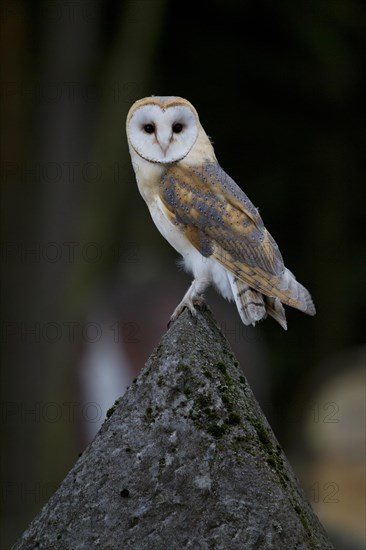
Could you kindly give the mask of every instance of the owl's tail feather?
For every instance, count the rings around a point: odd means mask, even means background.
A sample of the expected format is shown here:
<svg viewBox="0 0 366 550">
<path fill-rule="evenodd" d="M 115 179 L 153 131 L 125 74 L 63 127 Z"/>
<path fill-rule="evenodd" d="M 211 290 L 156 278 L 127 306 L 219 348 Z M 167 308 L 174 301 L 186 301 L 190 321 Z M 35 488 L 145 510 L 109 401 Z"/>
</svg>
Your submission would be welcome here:
<svg viewBox="0 0 366 550">
<path fill-rule="evenodd" d="M 233 276 L 229 277 L 234 299 L 240 316 L 245 325 L 255 324 L 256 322 L 266 318 L 267 314 L 265 305 L 262 294 L 250 288 L 247 284 Z"/>
<path fill-rule="evenodd" d="M 246 326 L 251 324 L 254 326 L 257 321 L 264 320 L 269 315 L 273 317 L 286 331 L 287 327 L 285 312 L 283 306 L 278 298 L 272 298 L 264 296 L 259 292 L 252 289 L 247 284 L 233 276 L 230 276 L 229 278 L 235 302 L 242 321 Z"/>
<path fill-rule="evenodd" d="M 278 298 L 269 297 L 265 297 L 267 313 L 271 316 L 281 325 L 284 330 L 287 330 L 287 325 L 286 316 L 284 308 L 282 304 Z"/>
</svg>

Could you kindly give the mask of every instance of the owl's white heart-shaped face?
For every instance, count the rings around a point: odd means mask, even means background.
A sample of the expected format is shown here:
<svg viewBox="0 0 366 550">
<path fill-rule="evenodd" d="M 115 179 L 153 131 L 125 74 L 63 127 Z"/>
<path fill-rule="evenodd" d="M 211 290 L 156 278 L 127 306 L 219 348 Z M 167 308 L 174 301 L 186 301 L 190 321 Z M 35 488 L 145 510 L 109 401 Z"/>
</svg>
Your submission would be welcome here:
<svg viewBox="0 0 366 550">
<path fill-rule="evenodd" d="M 172 104 L 163 107 L 155 103 L 138 106 L 127 119 L 127 133 L 131 146 L 139 156 L 148 161 L 163 164 L 173 163 L 186 157 L 196 141 L 198 134 L 198 117 L 187 101 L 186 105 Z"/>
</svg>

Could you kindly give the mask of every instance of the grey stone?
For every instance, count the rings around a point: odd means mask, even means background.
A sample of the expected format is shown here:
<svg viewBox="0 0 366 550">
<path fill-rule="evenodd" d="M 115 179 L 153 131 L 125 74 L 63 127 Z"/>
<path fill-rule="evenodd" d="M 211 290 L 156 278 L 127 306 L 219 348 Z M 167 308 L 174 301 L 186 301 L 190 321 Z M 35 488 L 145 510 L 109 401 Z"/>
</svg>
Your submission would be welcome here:
<svg viewBox="0 0 366 550">
<path fill-rule="evenodd" d="M 19 549 L 68 549 L 76 550 L 133 548 L 143 550 L 184 549 L 315 549 L 324 550 L 333 548 L 304 495 L 290 466 L 237 363 L 228 343 L 217 326 L 210 312 L 198 310 L 197 320 L 186 309 L 164 336 L 138 377 L 117 404 L 93 441 L 78 460 L 61 485 L 13 548 Z"/>
</svg>

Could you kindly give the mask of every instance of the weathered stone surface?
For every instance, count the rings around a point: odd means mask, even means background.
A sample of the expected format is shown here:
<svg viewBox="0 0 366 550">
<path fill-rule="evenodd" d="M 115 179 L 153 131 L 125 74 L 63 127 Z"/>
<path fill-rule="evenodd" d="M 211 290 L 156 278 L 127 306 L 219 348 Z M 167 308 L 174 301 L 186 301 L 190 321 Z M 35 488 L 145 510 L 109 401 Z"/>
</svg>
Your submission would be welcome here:
<svg viewBox="0 0 366 550">
<path fill-rule="evenodd" d="M 197 321 L 185 310 L 163 338 L 136 380 L 116 406 L 114 411 L 58 489 L 13 548 L 18 550 L 31 548 L 76 550 L 133 548 L 143 550 L 184 549 L 313 549 L 326 550 L 332 547 L 304 495 L 286 458 L 239 368 L 227 342 L 215 323 L 210 312 L 198 312 Z"/>
</svg>

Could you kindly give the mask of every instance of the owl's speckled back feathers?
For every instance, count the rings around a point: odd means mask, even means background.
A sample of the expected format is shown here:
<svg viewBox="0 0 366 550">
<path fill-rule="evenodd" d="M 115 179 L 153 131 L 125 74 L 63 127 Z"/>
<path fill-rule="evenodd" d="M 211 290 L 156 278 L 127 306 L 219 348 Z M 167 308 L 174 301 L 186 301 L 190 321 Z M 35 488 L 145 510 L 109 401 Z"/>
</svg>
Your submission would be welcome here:
<svg viewBox="0 0 366 550">
<path fill-rule="evenodd" d="M 245 194 L 218 164 L 204 164 L 198 169 L 185 168 L 175 164 L 168 168 L 162 178 L 160 188 L 160 195 L 167 210 L 167 214 L 173 224 L 178 225 L 190 241 L 204 257 L 212 257 L 219 262 L 234 275 L 251 287 L 267 296 L 277 297 L 284 303 L 310 314 L 315 313 L 312 302 L 306 290 L 298 289 L 299 283 L 289 285 L 286 281 L 286 269 L 277 244 L 265 227 L 258 211 Z"/>
</svg>

